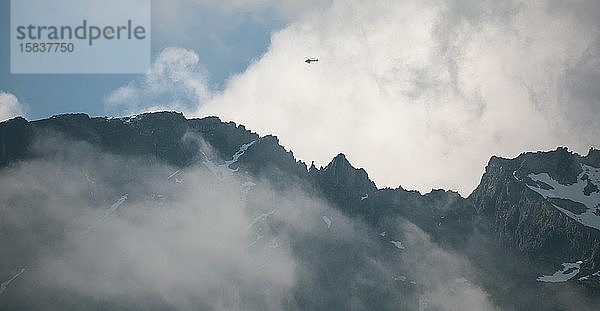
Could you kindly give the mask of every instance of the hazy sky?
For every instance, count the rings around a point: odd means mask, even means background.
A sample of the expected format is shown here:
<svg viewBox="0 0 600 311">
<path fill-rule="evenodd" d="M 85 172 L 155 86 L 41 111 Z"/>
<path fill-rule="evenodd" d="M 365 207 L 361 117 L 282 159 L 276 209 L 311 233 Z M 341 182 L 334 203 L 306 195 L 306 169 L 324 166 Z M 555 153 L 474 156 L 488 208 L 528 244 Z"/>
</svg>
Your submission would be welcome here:
<svg viewBox="0 0 600 311">
<path fill-rule="evenodd" d="M 96 115 L 117 116 L 151 110 L 176 109 L 191 117 L 214 115 L 243 124 L 261 134 L 277 134 L 282 144 L 302 160 L 324 165 L 337 153 L 344 152 L 355 166 L 364 167 L 379 187 L 401 185 L 406 188 L 427 191 L 432 188 L 451 188 L 466 196 L 476 186 L 490 155 L 515 156 L 524 151 L 547 150 L 563 145 L 585 155 L 590 146 L 598 146 L 600 95 L 597 83 L 600 77 L 600 4 L 596 1 L 349 1 L 241 1 L 178 0 L 174 1 L 153 1 L 153 67 L 147 75 L 109 76 L 16 76 L 8 74 L 7 48 L 2 48 L 0 90 L 9 93 L 1 96 L 2 114 L 10 116 L 23 111 L 34 119 L 61 112 L 81 111 Z M 305 56 L 318 57 L 320 62 L 308 65 L 303 62 Z M 3 23 L 1 37 L 8 38 L 7 23 Z M 2 14 L 7 15 L 4 2 Z"/>
</svg>

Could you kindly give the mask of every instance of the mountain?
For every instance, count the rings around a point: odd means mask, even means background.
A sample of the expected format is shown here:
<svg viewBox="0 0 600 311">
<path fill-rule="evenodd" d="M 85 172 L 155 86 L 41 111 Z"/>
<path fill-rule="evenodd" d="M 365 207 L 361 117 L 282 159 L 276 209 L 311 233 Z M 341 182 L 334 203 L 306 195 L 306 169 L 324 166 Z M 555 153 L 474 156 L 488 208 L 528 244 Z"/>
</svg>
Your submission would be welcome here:
<svg viewBox="0 0 600 311">
<path fill-rule="evenodd" d="M 525 153 L 514 159 L 491 158 L 479 185 L 468 198 L 476 208 L 478 214 L 485 216 L 496 239 L 503 247 L 515 249 L 525 256 L 539 263 L 550 265 L 565 262 L 574 262 L 582 261 L 577 275 L 583 285 L 598 291 L 599 279 L 594 273 L 600 270 L 600 195 L 598 187 L 600 183 L 600 154 L 598 150 L 591 149 L 586 157 L 570 152 L 565 147 L 548 152 Z"/>
<path fill-rule="evenodd" d="M 188 120 L 180 113 L 158 112 L 123 118 L 91 118 L 84 114 L 61 115 L 35 122 L 17 118 L 0 123 L 0 208 L 0 248 L 8 250 L 0 261 L 0 280 L 4 282 L 0 302 L 2 309 L 127 309 L 253 309 L 326 310 L 336 309 L 469 310 L 593 310 L 599 300 L 600 272 L 600 151 L 592 149 L 584 157 L 562 148 L 548 152 L 524 153 L 513 159 L 491 158 L 477 188 L 466 199 L 457 193 L 440 189 L 424 194 L 399 187 L 378 189 L 363 168 L 356 169 L 342 153 L 324 167 L 308 166 L 279 144 L 277 136 L 260 136 L 233 122 L 223 122 L 216 117 Z M 129 234 L 143 240 L 159 228 L 173 237 L 162 243 L 122 242 Z M 178 266 L 213 278 L 208 281 L 188 280 L 186 273 L 172 279 L 164 268 Z M 224 245 L 237 245 L 241 236 L 245 246 L 234 249 L 211 242 L 217 231 Z M 129 248 L 146 250 L 124 256 L 120 242 Z M 48 282 L 52 271 L 62 271 L 59 283 Z M 110 264 L 94 261 L 102 249 Z M 222 269 L 199 269 L 204 261 Z M 184 214 L 178 226 L 164 225 Z M 144 262 L 144 268 L 133 274 L 138 265 L 132 262 Z M 248 262 L 267 261 L 244 269 Z M 93 284 L 80 275 L 94 275 Z M 200 244 L 187 239 L 191 231 Z M 67 261 L 73 268 L 59 270 Z M 34 289 L 44 294 L 32 298 Z M 172 282 L 157 282 L 159 276 Z M 109 290 L 122 285 L 122 291 Z"/>
</svg>

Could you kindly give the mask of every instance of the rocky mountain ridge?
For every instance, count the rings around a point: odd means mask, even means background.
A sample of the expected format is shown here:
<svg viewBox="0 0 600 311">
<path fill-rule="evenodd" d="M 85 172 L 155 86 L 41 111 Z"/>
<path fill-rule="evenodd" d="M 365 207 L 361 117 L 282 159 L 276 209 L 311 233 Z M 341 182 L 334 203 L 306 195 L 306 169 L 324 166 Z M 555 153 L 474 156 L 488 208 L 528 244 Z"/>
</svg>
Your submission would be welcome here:
<svg viewBox="0 0 600 311">
<path fill-rule="evenodd" d="M 434 242 L 450 250 L 461 253 L 479 263 L 483 272 L 508 273 L 516 264 L 509 268 L 486 267 L 482 261 L 491 261 L 490 265 L 499 266 L 511 256 L 519 256 L 514 261 L 537 271 L 530 271 L 531 275 L 539 275 L 543 271 L 560 270 L 563 263 L 570 263 L 570 268 L 552 278 L 540 278 L 552 280 L 569 275 L 567 282 L 593 297 L 600 288 L 600 231 L 594 226 L 596 207 L 590 205 L 588 198 L 595 198 L 600 184 L 594 170 L 600 167 L 600 151 L 593 149 L 584 157 L 561 148 L 548 152 L 523 153 L 515 159 L 491 158 L 478 187 L 466 199 L 452 191 L 434 190 L 426 194 L 403 189 L 377 188 L 364 169 L 356 169 L 343 154 L 336 155 L 328 165 L 318 168 L 295 159 L 292 152 L 284 149 L 275 136 L 260 136 L 233 122 L 223 122 L 218 118 L 186 119 L 181 113 L 159 112 L 123 118 L 91 118 L 84 114 L 59 115 L 48 119 L 33 121 L 17 118 L 0 123 L 0 167 L 11 167 L 24 160 L 45 157 L 47 150 L 37 150 L 34 143 L 37 137 L 59 136 L 74 141 L 83 141 L 111 153 L 128 156 L 137 156 L 149 163 L 163 162 L 182 169 L 209 162 L 216 168 L 225 168 L 225 173 L 238 171 L 269 180 L 274 186 L 285 187 L 287 183 L 300 184 L 306 191 L 320 195 L 345 215 L 362 220 L 374 231 L 383 234 L 401 234 L 394 231 L 395 221 L 400 217 L 409 221 L 431 236 Z M 518 286 L 497 287 L 494 294 L 509 301 L 512 295 L 518 295 Z M 489 255 L 483 255 L 477 244 L 487 240 Z M 516 271 L 507 282 L 512 282 L 520 277 Z M 534 286 L 544 286 L 537 282 L 527 274 Z M 496 278 L 488 285 L 493 288 Z M 569 309 L 564 305 L 556 309 Z"/>
</svg>

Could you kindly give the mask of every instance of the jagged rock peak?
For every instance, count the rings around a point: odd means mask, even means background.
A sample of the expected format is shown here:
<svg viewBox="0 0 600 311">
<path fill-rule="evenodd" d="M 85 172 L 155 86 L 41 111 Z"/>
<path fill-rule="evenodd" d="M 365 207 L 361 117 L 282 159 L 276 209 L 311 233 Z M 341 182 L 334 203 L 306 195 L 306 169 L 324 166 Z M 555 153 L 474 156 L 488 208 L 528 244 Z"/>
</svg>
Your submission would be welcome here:
<svg viewBox="0 0 600 311">
<path fill-rule="evenodd" d="M 354 168 L 343 153 L 339 153 L 339 154 L 335 156 L 332 160 L 326 167 L 327 168 L 340 167 L 349 167 L 347 166 Z"/>
</svg>

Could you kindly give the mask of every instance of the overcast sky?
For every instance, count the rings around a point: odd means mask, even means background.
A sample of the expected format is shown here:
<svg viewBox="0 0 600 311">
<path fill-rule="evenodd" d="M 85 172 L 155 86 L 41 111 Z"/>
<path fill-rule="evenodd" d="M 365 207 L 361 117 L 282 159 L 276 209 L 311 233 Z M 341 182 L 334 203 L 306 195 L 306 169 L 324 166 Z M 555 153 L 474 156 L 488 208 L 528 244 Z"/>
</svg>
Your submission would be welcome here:
<svg viewBox="0 0 600 311">
<path fill-rule="evenodd" d="M 339 152 L 344 152 L 355 166 L 364 167 L 379 187 L 400 185 L 425 192 L 433 188 L 449 188 L 467 195 L 476 186 L 491 155 L 513 157 L 524 151 L 549 150 L 562 145 L 585 155 L 590 146 L 598 146 L 600 106 L 600 21 L 600 3 L 596 1 L 363 1 L 178 0 L 174 1 L 153 1 L 152 30 L 153 67 L 147 75 L 58 76 L 8 75 L 8 48 L 2 48 L 0 70 L 0 119 L 24 113 L 31 118 L 47 117 L 55 113 L 82 111 L 95 115 L 116 116 L 163 109 L 183 111 L 189 118 L 214 115 L 243 124 L 261 134 L 273 134 L 301 160 L 323 166 Z M 1 37 L 8 41 L 8 22 L 2 22 Z M 318 57 L 320 62 L 309 65 L 303 62 L 305 56 Z M 7 0 L 1 4 L 3 18 L 7 15 Z"/>
</svg>

